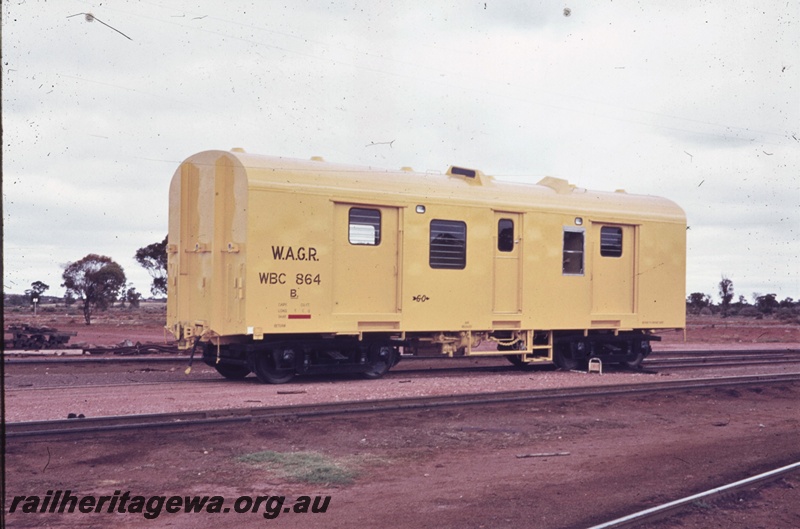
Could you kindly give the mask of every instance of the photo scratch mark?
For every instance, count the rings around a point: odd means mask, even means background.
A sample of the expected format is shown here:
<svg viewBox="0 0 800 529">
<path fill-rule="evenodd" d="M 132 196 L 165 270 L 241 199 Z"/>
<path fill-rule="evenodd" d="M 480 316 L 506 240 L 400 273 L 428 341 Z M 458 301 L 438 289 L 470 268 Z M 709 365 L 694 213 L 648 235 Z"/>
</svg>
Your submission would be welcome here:
<svg viewBox="0 0 800 529">
<path fill-rule="evenodd" d="M 71 15 L 66 18 L 71 18 L 77 16 L 84 15 L 87 22 L 91 22 L 96 21 L 113 30 L 128 39 L 133 41 L 133 39 L 122 32 L 99 19 L 95 17 L 92 13 L 79 13 Z"/>
<path fill-rule="evenodd" d="M 382 145 L 389 145 L 391 149 L 392 146 L 393 148 L 393 143 L 397 140 L 390 140 L 392 141 L 384 142 L 371 142 L 364 147 L 368 147 Z"/>
</svg>

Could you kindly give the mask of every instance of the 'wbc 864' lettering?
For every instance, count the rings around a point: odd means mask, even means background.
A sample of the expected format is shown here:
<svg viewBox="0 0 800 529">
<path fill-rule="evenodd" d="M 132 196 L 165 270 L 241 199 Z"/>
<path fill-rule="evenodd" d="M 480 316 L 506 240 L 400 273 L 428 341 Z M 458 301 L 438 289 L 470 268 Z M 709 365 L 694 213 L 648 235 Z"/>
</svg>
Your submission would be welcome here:
<svg viewBox="0 0 800 529">
<path fill-rule="evenodd" d="M 289 280 L 286 273 L 266 272 L 259 272 L 259 279 L 261 284 L 274 285 L 283 285 L 287 284 Z M 294 279 L 294 284 L 299 285 L 321 285 L 321 279 L 320 274 L 300 273 L 296 273 Z"/>
</svg>

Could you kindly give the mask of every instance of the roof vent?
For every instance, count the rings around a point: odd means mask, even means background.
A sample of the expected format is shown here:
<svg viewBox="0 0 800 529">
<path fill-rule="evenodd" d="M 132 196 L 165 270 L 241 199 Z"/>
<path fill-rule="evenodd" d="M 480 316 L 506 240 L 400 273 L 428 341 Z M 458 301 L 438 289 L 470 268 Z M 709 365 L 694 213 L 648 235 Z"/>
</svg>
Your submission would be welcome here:
<svg viewBox="0 0 800 529">
<path fill-rule="evenodd" d="M 446 174 L 451 177 L 462 177 L 463 181 L 477 185 L 482 185 L 493 179 L 480 171 L 472 169 L 455 166 L 450 166 Z"/>
<path fill-rule="evenodd" d="M 477 174 L 476 170 L 471 169 L 454 166 L 451 166 L 447 174 L 464 176 L 470 178 L 475 178 Z"/>
<path fill-rule="evenodd" d="M 560 178 L 550 177 L 545 177 L 538 182 L 538 185 L 540 185 L 548 187 L 554 191 L 559 194 L 564 194 L 571 193 L 576 187 L 575 185 L 571 184 L 566 180 Z"/>
</svg>

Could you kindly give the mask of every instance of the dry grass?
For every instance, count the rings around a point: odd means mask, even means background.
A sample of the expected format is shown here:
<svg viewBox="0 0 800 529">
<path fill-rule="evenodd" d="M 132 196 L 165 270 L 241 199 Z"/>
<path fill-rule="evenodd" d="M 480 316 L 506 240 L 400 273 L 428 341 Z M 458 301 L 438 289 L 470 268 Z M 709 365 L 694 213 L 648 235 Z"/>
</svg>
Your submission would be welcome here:
<svg viewBox="0 0 800 529">
<path fill-rule="evenodd" d="M 339 485 L 351 484 L 358 474 L 358 464 L 352 460 L 336 459 L 317 452 L 292 452 L 284 453 L 272 451 L 263 451 L 241 456 L 236 459 L 241 462 L 251 464 L 293 481 L 316 484 Z"/>
</svg>

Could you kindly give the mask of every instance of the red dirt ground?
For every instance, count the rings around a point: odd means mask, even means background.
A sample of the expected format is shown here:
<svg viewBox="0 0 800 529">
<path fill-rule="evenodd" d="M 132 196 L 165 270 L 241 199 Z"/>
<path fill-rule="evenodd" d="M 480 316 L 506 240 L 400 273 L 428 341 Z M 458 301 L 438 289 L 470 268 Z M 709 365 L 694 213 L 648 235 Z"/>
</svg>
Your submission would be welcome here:
<svg viewBox="0 0 800 529">
<path fill-rule="evenodd" d="M 284 495 L 288 505 L 302 495 L 331 495 L 328 513 L 283 515 L 268 521 L 259 514 L 162 514 L 152 521 L 139 514 L 33 514 L 18 512 L 8 515 L 9 527 L 164 527 L 237 528 L 264 524 L 275 527 L 499 528 L 573 528 L 584 527 L 799 460 L 800 385 L 785 384 L 744 389 L 697 390 L 681 394 L 619 398 L 600 402 L 588 399 L 467 409 L 422 410 L 384 417 L 367 414 L 348 419 L 302 419 L 202 431 L 130 432 L 55 443 L 51 441 L 9 442 L 6 447 L 6 509 L 15 495 L 45 495 L 48 490 L 71 490 L 75 494 L 113 495 L 117 490 L 135 495 L 222 495 L 230 503 L 242 495 Z M 690 514 L 664 522 L 659 528 L 800 528 L 800 478 L 795 475 L 759 492 L 745 493 L 721 503 L 697 503 Z M 80 333 L 72 341 L 111 346 L 124 341 L 163 342 L 163 313 L 152 311 L 124 320 L 110 312 L 88 327 L 79 318 L 42 314 L 38 323 Z M 266 450 L 281 452 L 316 451 L 355 467 L 358 473 L 351 484 L 334 485 L 300 483 L 236 457 Z M 691 319 L 686 333 L 692 344 L 730 343 L 749 344 L 800 342 L 800 327 L 767 320 L 723 320 Z M 665 346 L 683 342 L 683 332 L 665 335 Z M 558 453 L 563 455 L 521 458 L 518 454 Z M 214 395 L 208 395 L 208 407 L 213 407 Z"/>
<path fill-rule="evenodd" d="M 161 514 L 157 520 L 145 520 L 141 514 L 36 514 L 16 512 L 7 519 L 15 527 L 62 527 L 87 526 L 236 528 L 264 523 L 274 527 L 478 528 L 579 528 L 610 519 L 799 460 L 798 432 L 800 384 L 740 389 L 697 390 L 685 393 L 616 398 L 603 402 L 587 399 L 485 407 L 420 410 L 382 417 L 370 414 L 338 419 L 314 418 L 242 425 L 221 430 L 107 434 L 59 443 L 48 441 L 9 442 L 6 455 L 8 495 L 45 495 L 48 490 L 68 489 L 77 494 L 112 495 L 117 490 L 135 495 L 222 495 L 230 505 L 241 495 L 285 495 L 293 502 L 301 495 L 331 495 L 331 507 L 325 514 L 285 514 L 268 522 L 259 514 Z M 733 509 L 697 504 L 701 521 L 664 527 L 793 528 L 800 526 L 800 488 L 795 475 L 762 494 L 736 496 Z M 356 467 L 358 474 L 350 484 L 326 485 L 299 483 L 258 465 L 239 461 L 237 457 L 267 450 L 282 452 L 315 451 Z M 545 453 L 561 455 L 522 458 L 518 455 Z"/>
</svg>

